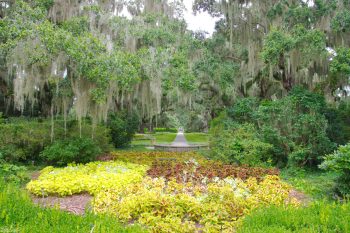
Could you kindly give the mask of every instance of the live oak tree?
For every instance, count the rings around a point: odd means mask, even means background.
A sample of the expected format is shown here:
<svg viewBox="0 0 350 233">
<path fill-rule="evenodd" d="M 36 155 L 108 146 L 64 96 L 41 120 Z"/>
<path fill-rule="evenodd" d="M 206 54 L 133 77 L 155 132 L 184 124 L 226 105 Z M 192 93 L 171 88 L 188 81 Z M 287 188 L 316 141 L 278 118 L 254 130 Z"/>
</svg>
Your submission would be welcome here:
<svg viewBox="0 0 350 233">
<path fill-rule="evenodd" d="M 198 129 L 207 128 L 209 122 L 219 111 L 235 102 L 237 98 L 252 96 L 264 99 L 274 99 L 286 96 L 294 86 L 301 85 L 313 91 L 324 94 L 328 102 L 333 102 L 348 95 L 347 90 L 349 84 L 350 4 L 348 0 L 275 0 L 271 1 L 251 0 L 195 0 L 193 8 L 196 12 L 205 11 L 218 18 L 214 34 L 210 37 L 200 32 L 188 31 L 183 16 L 185 8 L 182 0 L 103 0 L 95 1 L 32 0 L 7 1 L 0 1 L 0 97 L 0 110 L 12 114 L 31 114 L 51 117 L 53 122 L 56 115 L 62 115 L 65 121 L 71 114 L 80 121 L 89 116 L 94 124 L 107 120 L 108 112 L 124 109 L 137 112 L 141 120 L 140 124 L 153 126 L 166 123 L 166 119 L 174 117 L 180 119 L 183 124 Z"/>
</svg>

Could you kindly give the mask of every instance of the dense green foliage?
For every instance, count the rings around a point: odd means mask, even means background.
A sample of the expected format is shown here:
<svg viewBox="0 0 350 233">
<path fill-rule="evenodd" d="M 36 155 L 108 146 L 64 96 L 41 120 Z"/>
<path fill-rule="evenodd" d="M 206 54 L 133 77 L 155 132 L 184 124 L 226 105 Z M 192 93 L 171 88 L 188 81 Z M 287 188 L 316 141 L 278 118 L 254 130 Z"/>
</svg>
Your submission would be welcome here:
<svg viewBox="0 0 350 233">
<path fill-rule="evenodd" d="M 341 76 L 335 67 L 345 71 L 349 63 L 344 59 L 337 59 L 344 56 L 343 51 L 347 51 L 350 45 L 348 26 L 350 5 L 348 0 L 334 0 L 301 1 L 285 0 L 263 1 L 256 0 L 246 1 L 228 0 L 218 1 L 196 0 L 193 8 L 198 12 L 205 11 L 214 16 L 222 16 L 221 20 L 217 22 L 215 37 L 222 37 L 227 44 L 225 54 L 224 61 L 234 61 L 240 68 L 235 80 L 234 91 L 241 96 L 253 96 L 261 98 L 280 98 L 284 96 L 296 85 L 302 85 L 311 90 L 317 90 L 322 92 L 329 102 L 333 102 L 335 97 L 345 98 L 349 93 L 347 87 L 349 83 L 346 75 Z M 244 20 L 239 16 L 245 15 Z"/>
<path fill-rule="evenodd" d="M 206 11 L 221 18 L 216 23 L 215 32 L 210 37 L 204 33 L 186 30 L 185 9 L 182 1 L 153 0 L 125 1 L 74 1 L 66 4 L 59 0 L 42 1 L 22 0 L 1 7 L 0 40 L 0 110 L 11 116 L 21 113 L 28 116 L 45 116 L 62 115 L 65 120 L 91 118 L 94 125 L 101 121 L 108 121 L 108 111 L 121 111 L 136 112 L 139 117 L 138 129 L 161 127 L 173 128 L 183 126 L 187 132 L 208 130 L 210 120 L 214 118 L 225 108 L 230 107 L 240 97 L 254 97 L 258 99 L 279 99 L 287 95 L 297 84 L 322 94 L 326 102 L 335 103 L 348 97 L 349 55 L 350 38 L 348 29 L 350 6 L 347 0 L 324 1 L 320 0 L 310 5 L 302 1 L 280 0 L 263 2 L 256 0 L 250 1 L 251 7 L 245 7 L 245 1 L 232 0 L 214 1 L 196 0 L 193 5 L 195 11 Z M 301 156 L 315 157 L 310 148 L 293 150 L 296 163 L 303 163 Z M 117 147 L 127 145 L 130 137 L 126 136 L 126 142 L 114 142 Z M 238 19 L 237 15 L 246 15 L 247 21 Z M 327 132 L 337 133 L 336 128 L 328 128 Z M 131 17 L 125 17 L 125 12 L 129 13 Z"/>
<path fill-rule="evenodd" d="M 231 163 L 242 164 L 253 166 L 268 164 L 269 162 L 272 145 L 262 142 L 259 138 L 256 130 L 253 125 L 247 124 L 241 125 L 231 125 L 226 128 L 216 127 L 215 126 L 211 133 L 210 148 L 211 146 L 210 156 L 211 158 L 223 161 L 227 163 Z"/>
<path fill-rule="evenodd" d="M 65 141 L 76 140 L 81 136 L 85 138 L 93 137 L 94 143 L 98 145 L 102 152 L 106 152 L 110 150 L 110 142 L 109 131 L 105 126 L 99 125 L 93 128 L 89 121 L 84 122 L 81 128 L 81 133 L 78 125 L 76 121 L 71 121 L 67 122 L 66 129 L 62 121 L 58 121 L 52 126 L 49 121 L 43 120 L 9 119 L 7 123 L 0 123 L 0 153 L 3 160 L 10 162 L 30 162 L 34 161 L 37 162 L 42 160 L 39 155 L 44 149 L 44 148 L 49 146 L 56 141 Z M 64 150 L 64 148 L 57 148 L 60 150 Z"/>
<path fill-rule="evenodd" d="M 133 114 L 129 114 L 126 112 L 122 112 L 118 114 L 111 114 L 108 121 L 107 125 L 110 130 L 111 138 L 112 142 L 116 148 L 124 147 L 130 144 L 131 141 L 134 135 L 138 128 L 138 119 L 137 115 Z"/>
<path fill-rule="evenodd" d="M 93 231 L 100 232 L 144 232 L 141 227 L 135 226 L 131 226 L 126 228 L 117 223 L 115 219 L 107 216 L 99 215 L 88 213 L 83 216 L 79 216 L 53 209 L 45 209 L 33 204 L 28 194 L 12 184 L 6 184 L 2 181 L 0 181 L 0 207 L 1 211 L 0 220 L 0 232 L 31 232 L 35 233 L 50 232 L 54 233 L 69 232 L 85 233 Z"/>
<path fill-rule="evenodd" d="M 324 94 L 328 103 L 346 97 L 349 71 L 348 46 L 349 3 L 343 0 L 331 1 L 318 0 L 312 6 L 300 1 L 279 1 L 267 2 L 251 1 L 251 8 L 244 7 L 244 2 L 235 0 L 215 1 L 195 1 L 194 6 L 195 11 L 206 11 L 222 18 L 216 24 L 216 30 L 211 37 L 206 37 L 205 33 L 187 31 L 183 16 L 185 10 L 181 1 L 170 2 L 166 1 L 120 1 L 116 4 L 110 1 L 80 1 L 63 5 L 60 1 L 30 1 L 17 1 L 7 7 L 1 6 L 1 23 L 0 96 L 4 97 L 2 110 L 8 115 L 18 114 L 14 108 L 26 115 L 48 116 L 54 114 L 60 114 L 81 119 L 89 115 L 94 123 L 107 120 L 107 110 L 122 110 L 126 105 L 140 116 L 139 126 L 152 129 L 156 126 L 173 127 L 183 126 L 190 131 L 207 130 L 209 121 L 222 109 L 232 105 L 236 98 L 252 96 L 264 99 L 282 98 L 296 85 L 301 85 Z M 252 24 L 248 26 L 234 15 L 246 15 Z M 129 12 L 131 17 L 124 17 L 123 11 Z M 21 76 L 26 77 L 25 82 L 21 82 Z M 255 15 L 255 9 L 261 13 Z"/>
<path fill-rule="evenodd" d="M 27 174 L 27 168 L 24 166 L 20 166 L 12 164 L 6 163 L 2 163 L 0 160 L 0 178 L 1 176 L 0 182 L 22 184 L 23 182 L 27 182 L 29 179 L 28 175 Z"/>
<path fill-rule="evenodd" d="M 320 166 L 320 168 L 327 170 L 332 170 L 338 172 L 340 175 L 338 179 L 337 180 L 337 187 L 336 187 L 338 191 L 341 194 L 345 196 L 350 195 L 350 144 L 348 144 L 344 146 L 340 146 L 334 153 L 327 155 L 324 157 L 324 161 Z"/>
<path fill-rule="evenodd" d="M 328 121 L 328 123 L 327 134 L 331 141 L 336 143 L 339 145 L 343 145 L 349 142 L 350 138 L 350 120 L 349 116 L 350 112 L 350 102 L 346 101 L 341 101 L 338 106 L 337 108 L 333 107 L 327 107 L 324 113 Z"/>
<path fill-rule="evenodd" d="M 3 159 L 7 161 L 24 161 L 35 160 L 46 145 L 50 144 L 50 125 L 36 121 L 22 121 L 18 122 L 0 124 L 1 131 L 0 138 L 0 149 Z"/>
<path fill-rule="evenodd" d="M 61 166 L 72 162 L 79 163 L 85 163 L 90 162 L 95 160 L 97 156 L 101 153 L 101 150 L 97 144 L 90 138 L 82 138 L 76 137 L 78 138 L 71 138 L 60 141 L 56 141 L 51 145 L 47 147 L 42 151 L 40 156 L 47 162 L 52 164 L 56 164 Z"/>
<path fill-rule="evenodd" d="M 238 231 L 240 233 L 250 232 L 261 233 L 273 233 L 306 232 L 310 233 L 327 232 L 348 232 L 350 228 L 350 218 L 349 214 L 350 208 L 350 203 L 337 203 L 317 202 L 303 208 L 287 207 L 279 207 L 273 206 L 266 209 L 263 208 L 258 210 L 245 218 L 241 227 Z"/>
<path fill-rule="evenodd" d="M 237 148 L 234 142 L 234 135 L 227 135 L 227 129 L 234 129 L 236 124 L 251 124 L 250 130 L 255 132 L 255 139 L 273 146 L 270 148 L 265 146 L 265 150 L 258 149 L 260 155 L 260 160 L 267 160 L 266 154 L 270 154 L 273 164 L 280 166 L 284 166 L 287 164 L 301 166 L 314 166 L 318 164 L 322 161 L 322 156 L 332 151 L 335 147 L 336 143 L 344 143 L 344 141 L 349 140 L 348 127 L 348 120 L 342 120 L 342 106 L 339 110 L 327 107 L 324 98 L 320 95 L 311 92 L 301 88 L 294 88 L 287 96 L 281 99 L 273 101 L 260 101 L 256 99 L 250 98 L 238 100 L 232 107 L 226 110 L 227 115 L 217 119 L 213 126 L 212 130 L 214 133 L 212 138 L 214 154 L 219 154 L 217 150 L 221 150 L 225 145 L 227 149 L 227 153 L 233 153 Z M 249 134 L 249 130 L 245 129 L 239 133 L 236 137 L 243 137 L 244 134 Z M 224 132 L 220 141 L 218 138 L 221 132 Z M 251 153 L 255 150 L 248 147 Z M 259 158 L 256 154 L 253 158 Z M 238 147 L 238 152 L 241 152 Z"/>
</svg>

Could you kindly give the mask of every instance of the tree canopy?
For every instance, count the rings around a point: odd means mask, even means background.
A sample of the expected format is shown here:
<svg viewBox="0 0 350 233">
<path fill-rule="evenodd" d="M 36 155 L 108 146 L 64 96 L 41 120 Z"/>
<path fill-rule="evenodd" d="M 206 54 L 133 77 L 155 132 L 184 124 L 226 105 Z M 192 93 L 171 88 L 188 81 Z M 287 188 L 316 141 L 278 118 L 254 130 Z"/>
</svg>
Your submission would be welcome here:
<svg viewBox="0 0 350 233">
<path fill-rule="evenodd" d="M 205 11 L 219 18 L 214 34 L 208 38 L 203 32 L 189 32 L 183 16 L 185 7 L 182 0 L 123 0 L 85 1 L 39 0 L 0 1 L 0 94 L 3 107 L 0 111 L 10 114 L 30 114 L 46 116 L 73 114 L 79 120 L 90 116 L 94 122 L 107 121 L 108 111 L 118 111 L 124 109 L 137 112 L 144 123 L 156 124 L 173 114 L 190 127 L 206 128 L 209 120 L 225 107 L 231 105 L 239 97 L 257 97 L 263 99 L 274 99 L 284 97 L 295 86 L 301 85 L 312 91 L 324 94 L 329 103 L 348 96 L 350 68 L 350 3 L 346 0 L 316 0 L 312 1 L 298 0 L 276 0 L 270 1 L 248 0 L 196 0 L 193 5 L 194 12 Z"/>
</svg>

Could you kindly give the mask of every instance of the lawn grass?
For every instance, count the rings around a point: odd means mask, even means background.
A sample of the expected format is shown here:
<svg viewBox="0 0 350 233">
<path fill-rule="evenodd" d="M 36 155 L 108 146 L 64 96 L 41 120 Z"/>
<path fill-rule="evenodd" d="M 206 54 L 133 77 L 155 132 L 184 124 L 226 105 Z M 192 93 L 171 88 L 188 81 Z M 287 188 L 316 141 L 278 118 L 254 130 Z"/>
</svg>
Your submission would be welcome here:
<svg viewBox="0 0 350 233">
<path fill-rule="evenodd" d="M 177 133 L 158 133 L 154 134 L 154 136 L 156 139 L 156 143 L 171 143 L 175 140 Z"/>
<path fill-rule="evenodd" d="M 125 227 L 118 223 L 115 218 L 88 213 L 83 216 L 79 216 L 75 215 L 55 209 L 49 208 L 41 208 L 38 206 L 33 204 L 28 195 L 25 191 L 20 190 L 18 186 L 10 184 L 5 184 L 0 180 L 0 232 L 24 232 L 39 233 L 48 232 L 52 233 L 73 232 L 77 233 L 96 232 L 144 232 L 142 228 L 138 226 L 131 226 Z"/>
<path fill-rule="evenodd" d="M 155 139 L 155 143 L 160 143 L 169 144 L 173 142 L 174 141 L 177 134 L 178 133 L 157 133 L 153 134 L 147 136 Z M 152 140 L 150 139 L 134 139 L 133 141 L 132 139 L 131 145 L 135 146 L 139 145 L 146 146 L 152 146 Z"/>
<path fill-rule="evenodd" d="M 337 174 L 329 172 L 316 171 L 312 170 L 301 170 L 289 169 L 285 169 L 281 171 L 281 176 L 284 180 L 292 185 L 295 189 L 300 191 L 312 198 L 317 200 L 324 199 L 333 199 L 334 188 L 335 184 L 335 179 L 337 178 Z"/>
<path fill-rule="evenodd" d="M 208 143 L 209 139 L 209 135 L 205 133 L 185 133 L 185 137 L 188 142 L 191 143 Z"/>
<path fill-rule="evenodd" d="M 273 206 L 266 208 L 259 209 L 244 218 L 242 226 L 238 229 L 237 233 L 288 233 L 292 232 L 311 233 L 328 232 L 341 233 L 350 232 L 350 203 L 341 203 L 322 201 L 313 203 L 306 207 L 279 207 Z"/>
<path fill-rule="evenodd" d="M 139 140 L 141 139 L 134 139 L 136 140 L 132 140 L 131 143 L 132 146 L 151 146 L 151 140 L 149 139 L 145 139 Z"/>
</svg>

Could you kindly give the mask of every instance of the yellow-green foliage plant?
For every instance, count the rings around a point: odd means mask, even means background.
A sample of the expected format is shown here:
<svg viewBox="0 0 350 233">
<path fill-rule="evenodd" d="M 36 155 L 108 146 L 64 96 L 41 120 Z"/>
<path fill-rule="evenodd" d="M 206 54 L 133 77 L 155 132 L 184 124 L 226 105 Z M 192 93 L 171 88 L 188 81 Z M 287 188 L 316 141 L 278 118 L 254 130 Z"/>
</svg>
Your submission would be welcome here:
<svg viewBox="0 0 350 233">
<path fill-rule="evenodd" d="M 151 232 L 233 232 L 239 224 L 243 216 L 258 207 L 270 205 L 299 205 L 298 201 L 289 197 L 289 193 L 291 189 L 289 185 L 283 182 L 276 176 L 267 176 L 262 182 L 258 183 L 254 177 L 244 181 L 237 179 L 227 178 L 223 180 L 218 179 L 216 182 L 200 185 L 193 185 L 190 183 L 180 184 L 173 180 L 167 183 L 164 178 L 156 178 L 152 179 L 147 177 L 140 183 L 127 185 L 122 189 L 111 190 L 97 194 L 93 202 L 93 210 L 97 213 L 106 213 L 114 215 L 121 221 L 127 223 L 133 221 L 146 225 Z"/>
<path fill-rule="evenodd" d="M 148 166 L 118 161 L 111 161 L 107 162 L 93 162 L 83 165 L 71 164 L 64 168 L 55 168 L 50 166 L 43 169 L 38 179 L 32 181 L 27 184 L 27 189 L 34 194 L 41 196 L 54 195 L 65 196 L 85 192 L 87 192 L 92 195 L 95 195 L 100 192 L 110 189 L 118 190 L 126 185 L 141 182 L 148 168 Z"/>
</svg>

